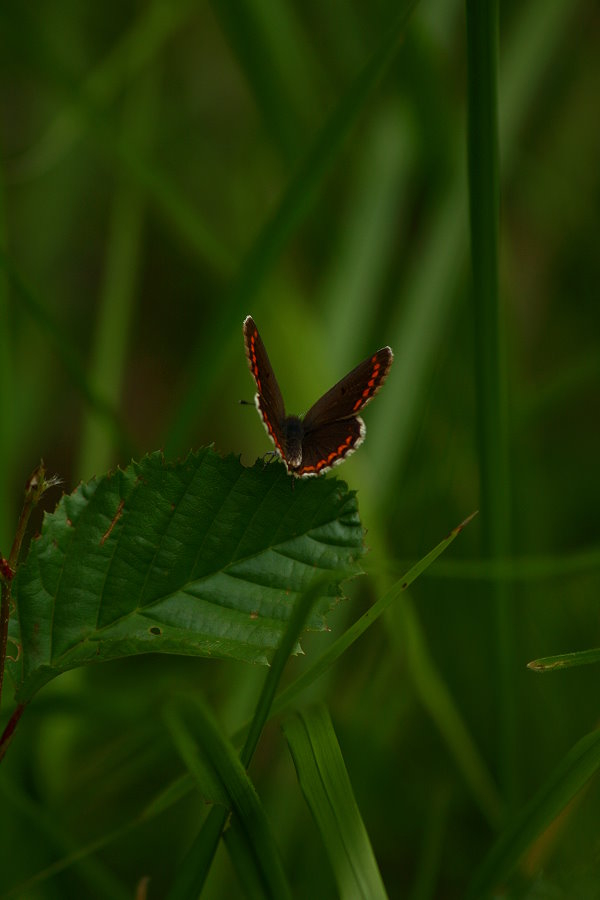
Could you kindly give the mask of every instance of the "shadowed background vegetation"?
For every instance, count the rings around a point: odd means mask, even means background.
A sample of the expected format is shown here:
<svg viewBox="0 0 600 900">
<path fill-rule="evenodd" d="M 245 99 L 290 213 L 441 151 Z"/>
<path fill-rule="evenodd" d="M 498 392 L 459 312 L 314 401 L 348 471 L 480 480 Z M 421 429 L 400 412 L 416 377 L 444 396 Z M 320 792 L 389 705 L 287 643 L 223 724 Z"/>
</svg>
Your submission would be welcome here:
<svg viewBox="0 0 600 900">
<path fill-rule="evenodd" d="M 365 355 L 388 343 L 396 358 L 385 388 L 366 412 L 366 445 L 335 473 L 355 489 L 371 552 L 364 560 L 369 577 L 354 581 L 330 621 L 334 636 L 369 607 L 389 583 L 481 504 L 477 386 L 484 382 L 470 271 L 466 136 L 467 60 L 464 5 L 453 0 L 422 2 L 410 16 L 389 2 L 165 2 L 85 4 L 63 1 L 50 5 L 6 3 L 0 12 L 1 81 L 0 278 L 0 551 L 7 556 L 26 478 L 41 456 L 70 492 L 79 483 L 159 447 L 172 459 L 208 442 L 250 464 L 270 447 L 256 412 L 236 404 L 254 393 L 243 350 L 241 321 L 250 312 L 260 328 L 290 412 L 301 412 Z M 506 472 L 496 486 L 506 501 L 509 558 L 486 561 L 480 516 L 399 604 L 310 689 L 328 705 L 357 799 L 389 895 L 458 898 L 506 818 L 526 802 L 577 740 L 598 724 L 597 671 L 588 666 L 541 677 L 525 668 L 531 658 L 598 646 L 600 455 L 600 262 L 599 10 L 591 0 L 532 0 L 501 4 L 499 73 L 501 373 L 507 419 Z M 147 801 L 184 769 L 160 713 L 166 699 L 181 690 L 204 695 L 227 732 L 247 721 L 265 672 L 235 662 L 144 657 L 67 673 L 43 690 L 29 709 L 0 772 L 3 886 L 18 884 L 76 849 L 133 821 Z M 162 896 L 197 829 L 202 802 L 191 794 L 158 819 L 138 825 L 57 876 L 45 878 L 19 897 L 130 896 L 141 877 L 151 876 L 151 896 Z M 273 825 L 295 896 L 335 897 L 334 877 L 308 815 L 279 725 L 270 724 L 250 769 Z M 531 896 L 588 897 L 598 879 L 598 785 L 593 781 L 528 853 L 517 877 Z M 220 849 L 204 895 L 224 898 L 239 890 L 226 852 Z M 318 633 L 302 642 L 310 659 L 332 636 Z M 509 614 L 498 628 L 498 591 Z M 11 710 L 6 686 L 2 721 Z"/>
</svg>

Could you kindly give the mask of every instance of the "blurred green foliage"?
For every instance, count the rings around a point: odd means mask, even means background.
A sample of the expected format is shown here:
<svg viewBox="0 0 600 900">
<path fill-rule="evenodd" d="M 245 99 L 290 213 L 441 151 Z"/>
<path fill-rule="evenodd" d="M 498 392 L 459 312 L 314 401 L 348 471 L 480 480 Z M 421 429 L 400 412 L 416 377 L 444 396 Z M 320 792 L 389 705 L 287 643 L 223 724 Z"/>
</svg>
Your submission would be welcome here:
<svg viewBox="0 0 600 900">
<path fill-rule="evenodd" d="M 250 463 L 270 447 L 256 414 L 236 404 L 253 393 L 242 344 L 242 317 L 253 313 L 291 412 L 301 412 L 368 352 L 390 343 L 396 359 L 385 388 L 366 412 L 367 441 L 338 473 L 356 490 L 368 540 L 370 578 L 355 582 L 351 599 L 331 619 L 334 636 L 369 607 L 389 582 L 480 504 L 473 309 L 471 302 L 465 125 L 467 89 L 464 7 L 456 1 L 420 3 L 399 43 L 401 9 L 387 0 L 265 3 L 229 0 L 91 4 L 63 1 L 53 4 L 7 3 L 0 10 L 1 93 L 0 276 L 0 551 L 7 554 L 25 480 L 40 458 L 64 479 L 65 489 L 162 446 L 173 458 L 207 442 Z M 532 658 L 598 646 L 600 397 L 600 169 L 598 7 L 592 0 L 532 0 L 502 3 L 500 27 L 500 293 L 505 331 L 510 453 L 510 559 L 490 565 L 482 559 L 481 524 L 477 518 L 411 592 L 410 616 L 397 610 L 356 643 L 308 693 L 326 703 L 389 896 L 458 897 L 495 838 L 497 823 L 476 792 L 433 699 L 442 684 L 504 805 L 505 753 L 515 760 L 513 808 L 523 807 L 571 747 L 597 724 L 596 668 L 584 667 L 540 677 L 525 668 Z M 165 701 L 182 690 L 204 695 L 229 733 L 249 719 L 265 672 L 232 662 L 147 657 L 66 673 L 41 693 L 23 718 L 0 773 L 2 891 L 19 884 L 101 836 L 116 835 L 102 848 L 16 897 L 130 897 L 142 876 L 150 875 L 149 897 L 163 896 L 204 815 L 202 801 L 190 793 L 157 818 L 137 821 L 146 804 L 184 770 L 160 713 Z M 280 729 L 270 724 L 249 770 L 269 816 L 295 896 L 335 897 L 333 876 L 304 804 Z M 600 875 L 597 854 L 598 785 L 592 782 L 526 857 L 515 879 L 528 896 L 589 896 Z M 490 597 L 502 581 L 513 605 L 512 746 L 503 741 L 496 622 Z M 231 897 L 240 891 L 224 848 L 219 850 L 204 896 Z M 325 648 L 331 636 L 315 635 L 305 644 L 309 657 Z M 11 713 L 7 685 L 2 720 Z"/>
</svg>

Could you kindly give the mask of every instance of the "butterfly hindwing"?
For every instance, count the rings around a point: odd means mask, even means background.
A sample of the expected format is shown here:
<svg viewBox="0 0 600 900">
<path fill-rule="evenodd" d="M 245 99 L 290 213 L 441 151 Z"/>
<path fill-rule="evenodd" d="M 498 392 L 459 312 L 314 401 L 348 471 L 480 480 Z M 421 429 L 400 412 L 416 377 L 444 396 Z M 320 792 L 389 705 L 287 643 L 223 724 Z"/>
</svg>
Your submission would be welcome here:
<svg viewBox="0 0 600 900">
<path fill-rule="evenodd" d="M 375 395 L 385 381 L 393 360 L 393 353 L 389 347 L 384 347 L 363 361 L 320 398 L 309 410 L 304 419 L 305 431 L 310 432 L 324 424 L 356 416 Z"/>
<path fill-rule="evenodd" d="M 364 440 L 366 433 L 366 427 L 361 417 L 357 416 L 322 425 L 305 434 L 302 444 L 302 464 L 293 473 L 302 477 L 322 474 L 341 462 L 357 449 Z"/>
</svg>

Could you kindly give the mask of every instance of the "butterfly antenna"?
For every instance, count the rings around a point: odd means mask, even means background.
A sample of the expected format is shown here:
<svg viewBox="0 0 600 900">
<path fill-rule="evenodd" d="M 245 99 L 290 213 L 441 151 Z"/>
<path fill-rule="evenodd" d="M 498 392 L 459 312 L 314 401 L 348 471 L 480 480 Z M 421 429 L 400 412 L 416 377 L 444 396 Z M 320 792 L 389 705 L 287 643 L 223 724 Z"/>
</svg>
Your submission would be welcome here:
<svg viewBox="0 0 600 900">
<path fill-rule="evenodd" d="M 255 404 L 253 401 L 249 401 L 242 399 L 238 401 L 240 405 L 255 406 Z"/>
</svg>

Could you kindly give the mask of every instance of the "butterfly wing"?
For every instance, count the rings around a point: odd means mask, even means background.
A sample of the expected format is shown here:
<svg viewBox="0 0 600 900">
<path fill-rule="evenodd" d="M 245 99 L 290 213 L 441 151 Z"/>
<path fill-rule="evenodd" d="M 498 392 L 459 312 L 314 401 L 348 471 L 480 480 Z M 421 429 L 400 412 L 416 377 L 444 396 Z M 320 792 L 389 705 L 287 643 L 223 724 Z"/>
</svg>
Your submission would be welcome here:
<svg viewBox="0 0 600 900">
<path fill-rule="evenodd" d="M 320 429 L 323 425 L 355 417 L 376 394 L 386 379 L 393 361 L 393 354 L 390 347 L 384 347 L 362 362 L 319 399 L 309 410 L 303 420 L 305 433 L 309 434 L 316 429 Z"/>
<path fill-rule="evenodd" d="M 257 385 L 257 392 L 255 396 L 255 403 L 266 430 L 273 442 L 277 451 L 281 457 L 285 459 L 284 438 L 282 428 L 285 417 L 284 402 L 265 347 L 254 321 L 251 316 L 247 316 L 243 324 L 245 350 L 251 372 Z"/>
<path fill-rule="evenodd" d="M 302 464 L 293 471 L 294 475 L 302 477 L 322 474 L 345 459 L 361 445 L 366 435 L 366 427 L 362 419 L 357 416 L 321 425 L 313 429 L 310 433 L 305 435 L 302 445 Z"/>
</svg>

